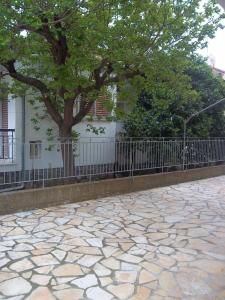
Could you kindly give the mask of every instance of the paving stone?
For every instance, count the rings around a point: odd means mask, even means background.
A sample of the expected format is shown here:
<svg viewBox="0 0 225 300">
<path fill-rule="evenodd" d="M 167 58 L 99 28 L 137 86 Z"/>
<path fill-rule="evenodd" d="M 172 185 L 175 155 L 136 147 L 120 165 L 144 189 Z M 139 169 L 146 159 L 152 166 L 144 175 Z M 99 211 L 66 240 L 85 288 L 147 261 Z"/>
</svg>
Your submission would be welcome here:
<svg viewBox="0 0 225 300">
<path fill-rule="evenodd" d="M 147 270 L 153 273 L 158 274 L 162 271 L 162 268 L 159 266 L 153 263 L 148 262 L 144 261 L 146 262 L 141 262 L 140 266 L 141 265 L 142 266 Z"/>
<path fill-rule="evenodd" d="M 28 279 L 32 276 L 32 271 L 30 271 L 22 273 L 23 278 Z"/>
<path fill-rule="evenodd" d="M 188 235 L 193 237 L 197 237 L 206 236 L 209 234 L 208 231 L 202 228 L 192 228 L 194 229 L 189 229 L 188 231 Z"/>
<path fill-rule="evenodd" d="M 141 244 L 136 244 L 138 245 L 136 246 L 132 247 L 129 251 L 128 249 L 128 254 L 134 255 L 137 256 L 142 256 L 146 254 L 147 252 L 148 251 L 144 249 L 137 246 L 139 245 Z"/>
<path fill-rule="evenodd" d="M 31 263 L 30 260 L 29 260 L 25 258 L 25 259 L 20 260 L 10 265 L 10 269 L 15 271 L 18 272 L 22 272 L 33 268 L 34 266 L 35 265 Z"/>
<path fill-rule="evenodd" d="M 182 222 L 181 221 L 185 218 L 183 216 L 175 215 L 169 215 L 171 216 L 166 216 L 165 218 L 165 222 L 172 223 Z"/>
<path fill-rule="evenodd" d="M 33 231 L 34 233 L 37 232 L 42 231 L 40 232 L 44 231 L 44 232 L 49 229 L 55 228 L 57 225 L 51 222 L 46 223 L 48 222 L 44 223 L 43 223 L 39 225 L 36 227 L 35 228 Z"/>
<path fill-rule="evenodd" d="M 139 279 L 139 284 L 146 284 L 144 283 L 150 282 L 158 279 L 157 278 L 154 274 L 153 274 L 147 271 L 147 270 L 143 270 L 140 272 Z"/>
<path fill-rule="evenodd" d="M 20 236 L 26 234 L 26 230 L 25 232 L 22 228 L 19 227 L 16 227 L 16 228 L 10 231 L 7 235 L 8 236 Z"/>
<path fill-rule="evenodd" d="M 132 240 L 136 243 L 143 244 L 147 244 L 148 242 L 146 238 L 147 237 L 140 236 L 142 237 L 133 237 Z"/>
<path fill-rule="evenodd" d="M 127 262 L 134 263 L 134 264 L 136 263 L 140 263 L 143 259 L 137 256 L 132 255 L 128 254 L 123 254 L 119 256 L 118 255 L 117 259 Z"/>
<path fill-rule="evenodd" d="M 106 276 L 110 275 L 112 271 L 104 266 L 98 263 L 96 264 L 95 265 L 93 271 L 94 269 L 94 271 L 97 275 L 98 276 Z"/>
<path fill-rule="evenodd" d="M 89 287 L 94 286 L 98 284 L 97 277 L 93 274 L 89 274 L 81 278 L 73 280 L 71 283 L 78 286 L 80 288 L 85 289 Z"/>
<path fill-rule="evenodd" d="M 22 252 L 8 251 L 7 253 L 9 257 L 13 260 L 17 260 L 18 259 L 23 258 L 30 255 L 30 253 L 28 252 Z"/>
<path fill-rule="evenodd" d="M 134 283 L 136 281 L 137 275 L 137 271 L 116 271 L 115 274 L 115 281 L 126 283 Z"/>
<path fill-rule="evenodd" d="M 38 266 L 53 265 L 55 265 L 59 263 L 51 254 L 49 254 L 47 255 L 35 256 L 31 258 L 34 263 Z"/>
<path fill-rule="evenodd" d="M 113 294 L 119 299 L 126 299 L 130 297 L 134 292 L 134 286 L 133 284 L 125 283 L 127 284 L 113 285 L 109 285 L 107 288 L 107 290 L 111 292 Z"/>
<path fill-rule="evenodd" d="M 102 251 L 105 257 L 107 258 L 111 256 L 116 252 L 118 251 L 118 248 L 116 248 L 111 246 L 107 246 L 103 248 Z"/>
<path fill-rule="evenodd" d="M 65 257 L 67 253 L 68 252 L 64 251 L 56 249 L 57 250 L 52 251 L 51 253 L 60 261 L 62 261 Z"/>
<path fill-rule="evenodd" d="M 149 233 L 145 235 L 148 236 L 150 240 L 155 240 L 153 241 L 161 240 L 168 237 L 168 233 L 163 233 L 158 232 L 154 233 Z"/>
<path fill-rule="evenodd" d="M 1 268 L 9 263 L 7 262 L 10 262 L 10 259 L 6 258 L 2 258 L 4 259 L 0 259 L 0 268 Z"/>
<path fill-rule="evenodd" d="M 180 272 L 178 277 L 177 275 L 176 278 L 176 279 L 184 295 L 188 296 L 186 297 L 193 296 L 197 297 L 202 296 L 209 295 L 213 292 L 209 285 L 207 281 L 207 277 L 203 276 L 199 276 L 199 273 L 184 273 Z M 223 281 L 223 285 L 224 287 L 224 283 Z"/>
<path fill-rule="evenodd" d="M 173 297 L 181 298 L 182 296 L 182 295 L 181 291 L 176 282 L 172 273 L 165 271 L 164 271 L 160 274 L 159 279 L 159 283 L 161 287 L 166 293 L 166 295 Z"/>
<path fill-rule="evenodd" d="M 224 262 L 217 261 L 213 260 L 209 260 L 203 259 L 201 260 L 195 261 L 190 263 L 190 266 L 196 267 L 206 272 L 213 274 L 218 274 L 222 273 L 225 274 L 225 266 Z"/>
<path fill-rule="evenodd" d="M 101 260 L 102 256 L 84 255 L 86 256 L 84 256 L 76 262 L 79 264 L 86 267 L 90 267 L 92 266 L 100 260 Z"/>
<path fill-rule="evenodd" d="M 151 299 L 150 297 L 151 291 L 147 288 L 142 286 L 138 286 L 137 288 L 137 292 L 136 293 L 131 299 L 132 300 L 147 300 Z"/>
<path fill-rule="evenodd" d="M 30 292 L 32 288 L 31 284 L 27 281 L 21 277 L 16 277 L 2 282 L 1 284 L 0 282 L 0 291 L 3 295 L 8 296 L 15 296 L 23 294 L 26 294 Z"/>
<path fill-rule="evenodd" d="M 47 287 L 39 287 L 35 289 L 29 296 L 29 297 L 26 298 L 26 300 L 56 300 L 56 299 L 51 293 Z"/>
<path fill-rule="evenodd" d="M 87 247 L 79 247 L 72 250 L 81 254 L 97 255 L 102 255 L 102 253 L 100 249 L 95 247 L 89 247 L 91 246 Z"/>
<path fill-rule="evenodd" d="M 43 274 L 47 274 L 55 267 L 53 266 L 46 266 L 42 267 L 36 268 L 34 270 L 38 273 Z"/>
<path fill-rule="evenodd" d="M 83 295 L 84 291 L 80 289 L 72 288 L 68 288 L 70 289 L 59 290 L 61 291 L 54 292 L 54 295 L 58 298 L 56 299 L 63 300 L 79 300 L 83 298 Z"/>
<path fill-rule="evenodd" d="M 121 270 L 126 271 L 140 271 L 141 267 L 140 265 L 133 264 L 122 262 L 121 265 Z"/>
<path fill-rule="evenodd" d="M 75 228 L 72 228 L 62 231 L 66 234 L 76 237 L 94 237 L 93 235 L 83 230 L 80 230 Z"/>
<path fill-rule="evenodd" d="M 127 251 L 135 244 L 133 243 L 120 243 L 121 248 L 123 251 Z"/>
<path fill-rule="evenodd" d="M 91 299 L 168 300 L 225 300 L 225 262 L 225 220 L 225 191 L 224 186 L 225 176 L 215 178 L 118 196 L 97 200 L 87 201 L 77 204 L 68 204 L 60 206 L 34 210 L 27 213 L 0 216 L 0 229 L 1 233 L 0 250 L 0 299 L 20 300 L 25 299 Z"/>
<path fill-rule="evenodd" d="M 61 285 L 67 283 L 68 283 L 76 278 L 77 277 L 72 276 L 74 277 L 57 277 L 56 279 L 58 284 Z"/>
<path fill-rule="evenodd" d="M 101 261 L 101 264 L 110 269 L 114 270 L 118 270 L 120 267 L 120 263 L 119 261 L 112 257 L 108 258 L 104 260 Z"/>
<path fill-rule="evenodd" d="M 64 261 L 67 262 L 74 262 L 76 261 L 83 256 L 83 254 L 71 252 L 66 252 L 68 253 Z"/>
<path fill-rule="evenodd" d="M 86 293 L 88 298 L 95 300 L 110 300 L 114 297 L 112 295 L 99 287 L 91 287 L 87 289 Z"/>
<path fill-rule="evenodd" d="M 34 284 L 35 283 L 39 285 L 43 285 L 44 286 L 48 284 L 51 278 L 51 276 L 45 275 L 36 275 L 36 274 L 32 276 L 31 280 Z"/>
<path fill-rule="evenodd" d="M 0 282 L 2 282 L 6 280 L 8 280 L 14 278 L 18 276 L 18 274 L 13 272 L 6 272 L 0 271 Z"/>
<path fill-rule="evenodd" d="M 10 250 L 10 248 L 5 246 L 0 245 L 0 252 L 5 252 L 9 250 Z"/>
<path fill-rule="evenodd" d="M 159 249 L 160 252 L 164 254 L 169 255 L 175 252 L 175 250 L 173 248 L 164 246 L 160 246 Z"/>
<path fill-rule="evenodd" d="M 92 246 L 97 247 L 101 247 L 99 248 L 103 247 L 102 240 L 103 239 L 97 238 L 93 238 L 91 239 L 86 239 L 87 242 Z"/>
<path fill-rule="evenodd" d="M 113 282 L 111 278 L 112 277 L 100 277 L 99 280 L 102 286 L 104 287 L 112 283 Z"/>
<path fill-rule="evenodd" d="M 73 264 L 65 264 L 58 267 L 52 271 L 53 275 L 58 276 L 63 276 L 61 277 L 70 276 L 78 276 L 83 275 L 83 271 L 81 269 L 79 265 Z"/>
</svg>

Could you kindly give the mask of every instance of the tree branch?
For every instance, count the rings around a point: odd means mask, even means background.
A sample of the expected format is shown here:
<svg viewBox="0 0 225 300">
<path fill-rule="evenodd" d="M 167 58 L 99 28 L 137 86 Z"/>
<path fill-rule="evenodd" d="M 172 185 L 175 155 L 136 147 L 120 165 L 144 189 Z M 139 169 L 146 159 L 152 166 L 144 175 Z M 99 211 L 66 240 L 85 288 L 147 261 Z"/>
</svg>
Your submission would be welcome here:
<svg viewBox="0 0 225 300">
<path fill-rule="evenodd" d="M 67 40 L 65 34 L 62 34 L 63 30 L 62 24 L 61 24 L 59 16 L 54 16 L 54 20 L 57 21 L 54 25 L 56 29 L 58 38 L 51 32 L 48 21 L 45 17 L 41 19 L 42 23 L 42 26 L 38 28 L 37 29 L 29 25 L 25 24 L 17 24 L 15 27 L 21 30 L 25 30 L 36 33 L 45 38 L 45 39 L 48 43 L 50 45 L 50 49 L 53 57 L 54 62 L 58 65 L 62 65 L 65 64 L 67 56 L 68 56 L 68 49 Z"/>
<path fill-rule="evenodd" d="M 52 117 L 55 122 L 59 125 L 63 122 L 63 120 L 60 114 L 51 101 L 50 92 L 47 86 L 41 81 L 37 79 L 32 77 L 26 76 L 17 72 L 15 68 L 15 60 L 10 60 L 5 63 L 1 63 L 7 70 L 10 76 L 18 81 L 35 88 L 39 90 L 42 96 L 43 101 L 46 107 L 48 112 Z"/>
<path fill-rule="evenodd" d="M 72 124 L 73 126 L 81 122 L 84 117 L 88 114 L 92 107 L 94 103 L 95 102 L 91 102 L 86 99 L 86 97 L 82 96 L 80 104 L 80 108 L 79 111 L 73 119 L 73 123 Z"/>
<path fill-rule="evenodd" d="M 84 88 L 80 87 L 77 89 L 77 93 L 82 95 L 86 95 L 85 97 L 83 96 L 80 103 L 80 107 L 79 111 L 73 118 L 73 125 L 75 125 L 79 123 L 86 116 L 90 110 L 94 102 L 88 102 L 87 98 L 87 94 L 92 91 L 95 90 L 100 90 L 101 87 L 107 85 L 111 83 L 116 83 L 122 80 L 130 79 L 135 77 L 136 76 L 140 75 L 141 76 L 145 76 L 144 72 L 142 72 L 139 70 L 127 70 L 122 74 L 120 76 L 116 76 L 112 77 L 107 80 L 99 80 L 99 75 L 102 69 L 100 66 L 99 68 L 95 70 L 95 80 L 96 80 L 95 84 Z M 108 68 L 108 74 L 110 75 L 113 71 L 112 65 L 110 64 Z"/>
</svg>

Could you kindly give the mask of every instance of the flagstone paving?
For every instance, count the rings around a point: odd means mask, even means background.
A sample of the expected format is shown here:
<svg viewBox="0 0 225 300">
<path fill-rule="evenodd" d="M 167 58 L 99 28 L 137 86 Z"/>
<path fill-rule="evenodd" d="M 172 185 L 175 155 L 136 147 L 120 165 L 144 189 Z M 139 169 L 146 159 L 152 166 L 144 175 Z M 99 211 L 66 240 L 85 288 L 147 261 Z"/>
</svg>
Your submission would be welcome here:
<svg viewBox="0 0 225 300">
<path fill-rule="evenodd" d="M 199 181 L 90 201 L 0 216 L 0 299 L 59 300 L 91 299 L 96 300 L 127 299 L 136 300 L 170 300 L 175 299 L 194 300 L 225 300 L 225 176 Z"/>
</svg>

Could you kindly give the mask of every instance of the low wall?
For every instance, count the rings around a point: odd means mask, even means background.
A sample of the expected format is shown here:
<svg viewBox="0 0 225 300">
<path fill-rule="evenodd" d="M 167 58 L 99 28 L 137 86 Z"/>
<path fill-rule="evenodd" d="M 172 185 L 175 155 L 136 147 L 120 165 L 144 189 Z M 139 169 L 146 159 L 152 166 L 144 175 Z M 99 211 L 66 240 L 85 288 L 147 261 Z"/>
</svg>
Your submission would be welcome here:
<svg viewBox="0 0 225 300">
<path fill-rule="evenodd" d="M 128 177 L 98 181 L 59 186 L 50 187 L 42 189 L 34 189 L 3 193 L 0 194 L 0 214 L 14 213 L 15 212 L 28 210 L 36 208 L 41 208 L 75 202 L 99 198 L 114 195 L 127 193 L 175 184 L 185 182 L 208 178 L 223 175 L 225 175 L 225 165 L 219 165 L 221 166 L 208 167 L 189 170 L 155 174 L 131 177 Z"/>
</svg>

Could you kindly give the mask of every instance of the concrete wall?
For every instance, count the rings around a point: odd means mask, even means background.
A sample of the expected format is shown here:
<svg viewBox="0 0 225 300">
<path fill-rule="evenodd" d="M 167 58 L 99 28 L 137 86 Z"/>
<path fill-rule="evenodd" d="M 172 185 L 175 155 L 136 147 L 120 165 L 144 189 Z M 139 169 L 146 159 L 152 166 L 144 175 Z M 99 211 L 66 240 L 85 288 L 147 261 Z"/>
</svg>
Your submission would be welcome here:
<svg viewBox="0 0 225 300">
<path fill-rule="evenodd" d="M 0 214 L 4 214 L 28 210 L 36 208 L 41 208 L 68 203 L 76 202 L 120 194 L 159 187 L 185 182 L 207 178 L 216 176 L 225 175 L 225 165 L 220 165 L 222 166 L 211 167 L 189 170 L 149 175 L 114 179 L 69 185 L 59 186 L 42 189 L 37 189 L 4 193 L 0 194 Z"/>
</svg>

